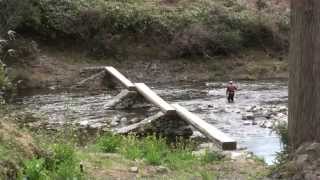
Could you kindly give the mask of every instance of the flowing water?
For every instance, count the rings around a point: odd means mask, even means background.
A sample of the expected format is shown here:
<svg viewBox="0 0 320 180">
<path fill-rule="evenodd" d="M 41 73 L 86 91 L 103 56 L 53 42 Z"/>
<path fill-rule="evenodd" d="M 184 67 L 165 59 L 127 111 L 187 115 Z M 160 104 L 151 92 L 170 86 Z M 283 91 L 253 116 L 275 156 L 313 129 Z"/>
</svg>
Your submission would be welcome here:
<svg viewBox="0 0 320 180">
<path fill-rule="evenodd" d="M 237 141 L 239 147 L 245 147 L 250 151 L 266 160 L 267 164 L 271 164 L 275 157 L 275 153 L 281 150 L 279 137 L 269 129 L 260 127 L 259 123 L 249 123 L 243 120 L 243 115 L 255 108 L 257 112 L 284 108 L 283 116 L 287 114 L 287 108 L 286 110 L 288 95 L 286 82 L 276 82 L 241 82 L 237 84 L 239 89 L 235 98 L 235 103 L 229 104 L 226 100 L 225 84 L 217 82 L 172 85 L 168 84 L 151 86 L 158 94 L 170 103 L 178 103 L 226 133 Z M 109 121 L 116 118 L 121 119 L 142 118 L 153 112 L 148 108 L 137 108 L 129 110 L 109 110 L 104 106 L 115 95 L 108 92 L 96 92 L 74 93 L 46 93 L 26 95 L 17 99 L 17 104 L 27 111 L 34 113 L 40 113 L 43 117 L 47 117 L 49 125 L 56 126 L 69 122 L 94 127 L 105 127 Z M 265 115 L 255 115 L 255 122 L 263 122 L 268 120 Z"/>
</svg>

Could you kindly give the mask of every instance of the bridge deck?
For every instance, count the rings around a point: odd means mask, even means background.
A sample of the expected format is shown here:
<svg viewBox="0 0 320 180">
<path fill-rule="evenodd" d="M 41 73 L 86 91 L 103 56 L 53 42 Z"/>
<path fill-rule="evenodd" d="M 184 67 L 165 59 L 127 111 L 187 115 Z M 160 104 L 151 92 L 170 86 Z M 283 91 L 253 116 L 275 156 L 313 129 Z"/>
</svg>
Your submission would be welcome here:
<svg viewBox="0 0 320 180">
<path fill-rule="evenodd" d="M 176 113 L 175 109 L 169 104 L 160 97 L 153 91 L 147 86 L 143 83 L 135 83 L 135 86 L 138 92 L 148 100 L 152 103 L 158 106 L 161 110 L 163 112 L 167 114 L 172 114 Z"/>
<path fill-rule="evenodd" d="M 197 116 L 187 110 L 183 107 L 177 104 L 175 104 L 171 105 L 175 108 L 179 116 L 197 129 L 211 140 L 217 143 L 221 146 L 223 150 L 235 150 L 236 148 L 236 141 L 232 139 L 212 125 L 201 119 Z"/>
<path fill-rule="evenodd" d="M 128 89 L 131 90 L 135 90 L 135 85 L 122 74 L 116 69 L 115 68 L 111 66 L 107 66 L 106 68 L 105 66 L 106 71 L 115 78 Z"/>
<path fill-rule="evenodd" d="M 211 140 L 221 146 L 222 150 L 235 150 L 237 145 L 236 141 L 229 137 L 221 131 L 216 128 L 212 125 L 199 118 L 199 117 L 188 111 L 188 110 L 177 104 L 170 105 L 160 97 L 146 85 L 143 83 L 133 83 L 129 80 L 117 70 L 114 67 L 108 66 L 104 68 L 110 75 L 116 79 L 122 84 L 129 90 L 133 90 L 137 92 L 149 101 L 159 107 L 164 114 L 176 114 L 193 126 Z"/>
</svg>

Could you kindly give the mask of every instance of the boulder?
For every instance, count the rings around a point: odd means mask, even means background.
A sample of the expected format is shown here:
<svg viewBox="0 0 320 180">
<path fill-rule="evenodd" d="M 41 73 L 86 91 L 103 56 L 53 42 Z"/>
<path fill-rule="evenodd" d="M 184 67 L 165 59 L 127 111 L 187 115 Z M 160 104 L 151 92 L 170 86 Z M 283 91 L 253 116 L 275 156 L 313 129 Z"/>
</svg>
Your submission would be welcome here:
<svg viewBox="0 0 320 180">
<path fill-rule="evenodd" d="M 134 124 L 139 122 L 140 121 L 139 118 L 132 118 L 129 122 L 131 123 L 129 124 Z"/>
<path fill-rule="evenodd" d="M 252 125 L 252 121 L 244 121 L 242 124 L 246 126 Z"/>
<path fill-rule="evenodd" d="M 119 125 L 119 122 L 115 121 L 112 121 L 110 124 L 111 127 L 115 127 Z"/>
<path fill-rule="evenodd" d="M 167 168 L 163 166 L 157 166 L 156 168 L 156 172 L 159 173 L 167 173 L 169 171 L 168 168 Z"/>
<path fill-rule="evenodd" d="M 129 171 L 133 173 L 138 173 L 139 172 L 139 168 L 134 166 L 135 167 L 130 167 Z"/>
<path fill-rule="evenodd" d="M 254 120 L 255 118 L 254 114 L 252 113 L 247 113 L 242 115 L 242 120 Z"/>
</svg>

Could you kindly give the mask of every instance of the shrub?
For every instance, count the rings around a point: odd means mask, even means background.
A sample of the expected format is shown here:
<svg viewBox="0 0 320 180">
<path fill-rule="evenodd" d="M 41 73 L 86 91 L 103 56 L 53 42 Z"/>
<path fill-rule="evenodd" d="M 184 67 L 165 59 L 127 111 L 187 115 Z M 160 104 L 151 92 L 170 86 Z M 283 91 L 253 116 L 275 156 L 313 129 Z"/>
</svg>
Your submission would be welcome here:
<svg viewBox="0 0 320 180">
<path fill-rule="evenodd" d="M 286 164 L 289 159 L 289 153 L 290 149 L 289 144 L 288 127 L 288 126 L 287 122 L 281 122 L 283 123 L 279 123 L 274 126 L 273 131 L 275 131 L 280 137 L 281 142 L 283 146 L 283 150 L 282 151 L 277 153 L 276 156 L 274 163 L 273 171 L 278 171 Z"/>
<path fill-rule="evenodd" d="M 201 157 L 201 162 L 205 164 L 211 163 L 217 161 L 219 161 L 223 159 L 223 156 L 220 154 L 216 152 L 206 150 L 205 154 L 202 156 Z"/>
<path fill-rule="evenodd" d="M 7 30 L 12 29 L 18 29 L 24 27 L 22 26 L 27 26 L 29 27 L 39 25 L 41 20 L 40 17 L 39 0 L 4 0 L 0 1 L 0 34 L 3 33 L 7 32 Z"/>
<path fill-rule="evenodd" d="M 71 0 L 67 1 L 63 0 L 4 0 L 0 2 L 0 27 L 19 29 L 25 31 L 31 31 L 53 39 L 61 38 L 86 42 L 88 50 L 96 55 L 113 55 L 123 52 L 118 49 L 123 49 L 127 41 L 154 44 L 156 46 L 171 44 L 165 50 L 173 56 L 188 56 L 192 55 L 201 56 L 227 54 L 238 52 L 241 48 L 263 46 L 263 47 L 281 49 L 287 48 L 288 30 L 284 24 L 285 21 L 279 20 L 279 26 L 276 19 L 281 19 L 283 15 L 276 16 L 265 13 L 260 14 L 232 0 L 222 1 L 199 0 L 190 2 L 181 1 L 177 1 L 173 7 L 163 6 L 156 1 L 136 0 L 120 0 L 122 1 L 110 0 L 106 1 L 102 0 Z M 275 25 L 279 27 L 279 30 L 274 30 Z"/>
<path fill-rule="evenodd" d="M 106 147 L 110 147 L 110 143 L 113 150 L 113 152 L 118 152 L 127 158 L 133 160 L 140 159 L 144 159 L 146 163 L 153 165 L 166 165 L 172 169 L 187 168 L 201 162 L 208 163 L 221 160 L 223 158 L 217 153 L 211 152 L 204 155 L 199 158 L 193 155 L 192 152 L 196 144 L 190 140 L 178 139 L 170 146 L 165 138 L 159 137 L 155 135 L 151 135 L 140 139 L 135 135 L 131 134 L 125 137 L 108 133 L 97 140 L 97 146 L 103 149 Z"/>
<path fill-rule="evenodd" d="M 6 89 L 7 85 L 8 87 L 9 82 L 5 72 L 5 68 L 4 66 L 0 64 L 0 91 Z"/>
<path fill-rule="evenodd" d="M 143 157 L 144 155 L 143 147 L 141 141 L 137 138 L 138 137 L 134 135 L 130 135 L 126 137 L 125 136 L 123 143 L 122 142 L 122 146 L 120 149 L 120 153 L 126 157 L 127 158 L 133 160 L 138 159 Z"/>
<path fill-rule="evenodd" d="M 163 159 L 169 152 L 168 145 L 167 147 L 166 140 L 163 138 L 158 138 L 154 135 L 153 135 L 145 138 L 143 142 L 144 156 L 147 162 L 148 163 L 154 165 L 159 165 L 162 163 Z"/>
<path fill-rule="evenodd" d="M 22 178 L 35 179 L 63 179 L 84 179 L 84 176 L 80 170 L 79 160 L 78 160 L 74 150 L 71 145 L 63 144 L 55 144 L 51 147 L 52 155 L 44 159 L 33 159 L 25 162 L 25 167 L 22 176 L 21 174 Z"/>
<path fill-rule="evenodd" d="M 122 138 L 121 136 L 110 133 L 107 133 L 98 139 L 97 144 L 98 148 L 102 150 L 103 152 L 112 153 L 116 152 L 120 146 L 122 142 Z"/>
<path fill-rule="evenodd" d="M 288 123 L 284 122 L 281 122 L 277 123 L 273 129 L 273 131 L 277 133 L 280 137 L 282 143 L 284 147 L 284 148 L 288 148 L 289 144 L 288 126 Z"/>
<path fill-rule="evenodd" d="M 43 159 L 31 159 L 33 160 L 25 161 L 24 164 L 25 168 L 24 169 L 24 177 L 25 177 L 30 180 L 46 180 L 49 178 L 48 173 L 45 166 L 45 160 Z"/>
<path fill-rule="evenodd" d="M 177 169 L 181 168 L 184 169 L 188 169 L 190 166 L 195 165 L 198 160 L 192 153 L 192 151 L 191 151 L 173 150 L 169 152 L 165 158 L 164 156 L 164 164 L 165 164 L 171 169 Z"/>
</svg>

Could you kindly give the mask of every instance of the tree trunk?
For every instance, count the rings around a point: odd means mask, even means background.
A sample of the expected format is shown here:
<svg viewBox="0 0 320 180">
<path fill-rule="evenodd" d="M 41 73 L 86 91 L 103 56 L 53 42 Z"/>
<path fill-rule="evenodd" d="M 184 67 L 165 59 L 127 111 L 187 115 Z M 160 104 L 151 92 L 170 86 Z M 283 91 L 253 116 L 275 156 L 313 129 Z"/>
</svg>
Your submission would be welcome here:
<svg viewBox="0 0 320 180">
<path fill-rule="evenodd" d="M 291 40 L 289 62 L 290 73 L 289 82 L 289 142 L 292 148 L 295 149 L 304 142 L 310 142 L 315 141 L 320 142 L 320 0 L 291 0 L 291 6 L 292 10 L 291 15 Z"/>
</svg>

